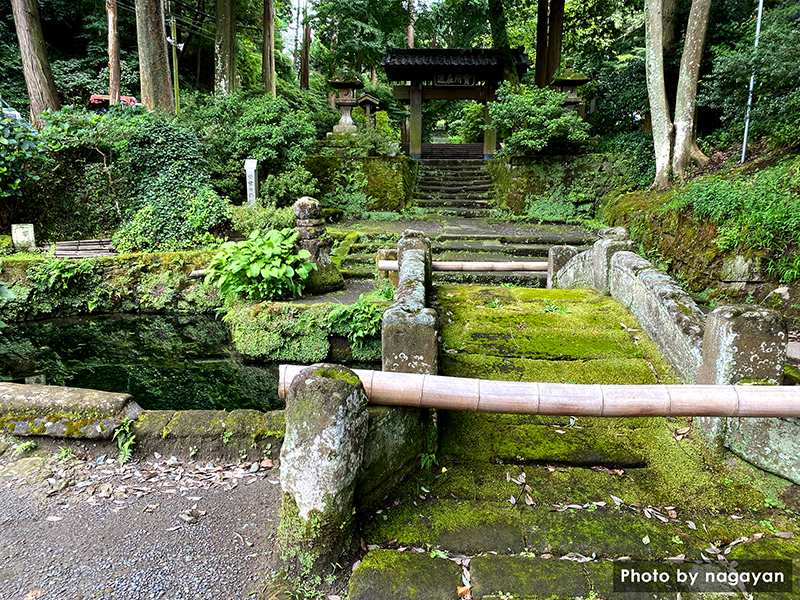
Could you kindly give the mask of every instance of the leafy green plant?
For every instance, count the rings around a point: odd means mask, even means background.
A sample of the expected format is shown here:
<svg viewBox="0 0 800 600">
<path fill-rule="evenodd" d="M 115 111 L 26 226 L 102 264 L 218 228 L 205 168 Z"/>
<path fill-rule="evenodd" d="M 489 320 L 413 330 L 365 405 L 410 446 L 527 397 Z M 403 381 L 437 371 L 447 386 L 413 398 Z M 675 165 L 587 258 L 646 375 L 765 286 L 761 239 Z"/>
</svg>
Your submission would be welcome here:
<svg viewBox="0 0 800 600">
<path fill-rule="evenodd" d="M 135 441 L 135 435 L 133 431 L 133 421 L 129 420 L 124 420 L 114 431 L 112 440 L 116 440 L 118 451 L 118 455 L 117 460 L 120 465 L 126 464 L 131 458 Z"/>
<path fill-rule="evenodd" d="M 317 186 L 316 181 L 311 173 L 302 166 L 298 165 L 291 170 L 280 173 L 276 175 L 271 174 L 267 176 L 261 184 L 260 195 L 267 202 L 279 207 L 291 206 L 295 201 L 304 196 L 312 196 L 316 194 Z"/>
<path fill-rule="evenodd" d="M 563 306 L 553 301 L 547 299 L 543 299 L 543 307 L 539 312 L 546 313 L 556 313 L 565 314 L 571 312 L 570 310 Z"/>
<path fill-rule="evenodd" d="M 329 314 L 327 318 L 333 331 L 342 331 L 351 342 L 354 348 L 361 348 L 366 338 L 378 336 L 381 330 L 382 318 L 383 311 L 368 301 L 361 295 L 357 303 L 349 305 L 338 305 Z"/>
<path fill-rule="evenodd" d="M 42 164 L 47 160 L 46 152 L 50 149 L 46 141 L 36 129 L 23 120 L 3 115 L 0 119 L 0 197 L 18 196 L 22 194 L 23 189 L 39 179 L 34 165 Z"/>
<path fill-rule="evenodd" d="M 31 452 L 37 448 L 37 443 L 33 441 L 27 441 L 18 445 L 16 449 L 12 452 L 12 458 L 16 458 L 18 456 L 26 454 Z"/>
<path fill-rule="evenodd" d="M 75 458 L 74 450 L 70 447 L 64 446 L 59 446 L 59 458 L 62 462 L 66 462 Z"/>
<path fill-rule="evenodd" d="M 258 231 L 252 233 L 248 239 L 238 242 L 228 242 L 222 245 L 209 264 L 204 284 L 219 286 L 221 297 L 227 301 L 242 299 L 253 302 L 301 296 L 305 281 L 316 266 L 307 260 L 311 255 L 305 250 L 295 251 L 294 244 L 298 234 L 289 229 L 269 231 L 262 236 Z"/>
<path fill-rule="evenodd" d="M 34 289 L 41 293 L 47 293 L 62 294 L 72 287 L 83 284 L 92 276 L 94 271 L 92 264 L 86 261 L 57 258 L 50 258 L 28 270 L 28 278 Z"/>
<path fill-rule="evenodd" d="M 435 453 L 423 453 L 421 456 L 421 467 L 423 470 L 427 470 L 431 469 L 434 465 L 438 466 L 438 462 Z"/>
<path fill-rule="evenodd" d="M 497 101 L 489 104 L 490 114 L 500 134 L 506 136 L 504 148 L 498 153 L 502 155 L 519 153 L 526 154 L 536 153 L 555 140 L 579 141 L 588 138 L 588 125 L 574 112 L 562 106 L 564 95 L 547 88 L 539 88 L 522 85 L 516 88 L 505 81 L 497 92 Z"/>
</svg>

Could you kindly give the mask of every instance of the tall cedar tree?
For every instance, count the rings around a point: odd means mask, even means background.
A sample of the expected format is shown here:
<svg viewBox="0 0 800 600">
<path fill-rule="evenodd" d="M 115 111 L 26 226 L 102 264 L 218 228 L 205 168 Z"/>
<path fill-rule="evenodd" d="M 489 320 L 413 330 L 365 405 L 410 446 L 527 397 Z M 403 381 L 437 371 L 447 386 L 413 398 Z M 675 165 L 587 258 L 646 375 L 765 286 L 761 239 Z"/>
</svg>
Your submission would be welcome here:
<svg viewBox="0 0 800 600">
<path fill-rule="evenodd" d="M 38 0 L 12 0 L 11 2 L 23 65 L 23 70 L 30 103 L 31 120 L 37 127 L 41 128 L 41 122 L 39 117 L 46 109 L 59 110 L 60 104 L 43 37 L 39 13 Z"/>
</svg>

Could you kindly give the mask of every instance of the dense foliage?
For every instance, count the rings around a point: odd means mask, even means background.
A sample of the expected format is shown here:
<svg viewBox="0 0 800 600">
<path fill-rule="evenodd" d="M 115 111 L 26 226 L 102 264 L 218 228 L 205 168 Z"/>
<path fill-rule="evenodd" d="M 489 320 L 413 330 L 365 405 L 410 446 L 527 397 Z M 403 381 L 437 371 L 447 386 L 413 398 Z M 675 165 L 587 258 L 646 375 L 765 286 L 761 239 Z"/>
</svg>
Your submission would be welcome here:
<svg viewBox="0 0 800 600">
<path fill-rule="evenodd" d="M 182 120 L 193 130 L 202 145 L 204 157 L 208 162 L 211 178 L 215 188 L 221 195 L 240 200 L 244 186 L 244 159 L 257 159 L 264 177 L 277 174 L 299 164 L 314 147 L 316 131 L 310 115 L 302 110 L 292 110 L 284 98 L 271 99 L 263 94 L 243 93 L 221 97 L 196 95 L 184 111 Z"/>
<path fill-rule="evenodd" d="M 564 108 L 563 103 L 564 95 L 547 88 L 543 89 L 522 85 L 516 88 L 505 82 L 497 92 L 497 101 L 490 104 L 490 113 L 499 131 L 507 134 L 501 154 L 521 153 L 526 154 L 536 153 L 555 140 L 571 141 L 580 141 L 588 138 L 588 127 L 574 111 Z"/>
<path fill-rule="evenodd" d="M 755 23 L 744 21 L 738 28 L 742 36 L 736 44 L 720 44 L 711 49 L 714 60 L 712 72 L 704 79 L 699 100 L 700 104 L 719 110 L 723 130 L 716 136 L 723 142 L 741 138 L 744 127 L 743 109 L 746 105 L 751 74 L 755 75 L 754 101 L 750 117 L 750 133 L 755 138 L 769 136 L 774 145 L 781 146 L 795 144 L 800 138 L 800 41 L 800 4 L 793 4 L 781 9 L 769 11 L 765 14 L 757 52 L 754 52 Z"/>
<path fill-rule="evenodd" d="M 211 232 L 223 228 L 229 221 L 228 204 L 213 190 L 206 170 L 201 147 L 193 133 L 165 120 L 151 118 L 142 121 L 126 143 L 123 170 L 131 183 L 131 206 L 122 225 L 112 239 L 120 252 L 136 250 L 176 250 L 190 248 L 212 240 Z"/>
<path fill-rule="evenodd" d="M 35 128 L 24 121 L 11 117 L 1 116 L 0 121 L 0 206 L 10 219 L 13 215 L 15 206 L 14 200 L 4 200 L 11 197 L 15 199 L 22 195 L 24 188 L 39 180 L 38 170 L 42 167 L 46 159 L 46 153 L 49 147 L 46 141 Z M 7 226 L 7 223 L 0 223 L 0 226 Z"/>
</svg>

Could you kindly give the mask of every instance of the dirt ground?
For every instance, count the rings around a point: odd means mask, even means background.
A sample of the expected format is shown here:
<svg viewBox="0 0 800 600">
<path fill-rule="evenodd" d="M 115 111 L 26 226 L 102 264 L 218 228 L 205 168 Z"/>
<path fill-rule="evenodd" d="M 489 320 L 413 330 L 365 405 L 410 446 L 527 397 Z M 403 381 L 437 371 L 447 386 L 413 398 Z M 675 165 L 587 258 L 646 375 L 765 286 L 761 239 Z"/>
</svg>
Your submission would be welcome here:
<svg viewBox="0 0 800 600">
<path fill-rule="evenodd" d="M 14 453 L 10 440 L 0 440 L 0 598 L 5 600 L 172 599 L 236 599 L 265 597 L 274 575 L 274 541 L 280 504 L 279 475 L 268 459 L 258 463 L 224 464 L 193 461 L 155 454 L 135 458 L 121 467 L 113 458 L 118 454 L 113 444 L 89 442 L 60 450 L 57 441 L 37 440 L 41 445 L 29 453 Z"/>
</svg>

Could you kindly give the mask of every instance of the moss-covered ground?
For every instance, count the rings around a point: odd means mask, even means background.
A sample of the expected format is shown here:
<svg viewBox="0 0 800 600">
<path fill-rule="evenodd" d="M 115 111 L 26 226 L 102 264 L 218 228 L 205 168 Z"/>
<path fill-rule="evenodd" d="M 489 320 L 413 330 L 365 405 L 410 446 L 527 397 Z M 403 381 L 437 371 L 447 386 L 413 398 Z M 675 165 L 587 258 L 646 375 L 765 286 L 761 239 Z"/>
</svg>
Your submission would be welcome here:
<svg viewBox="0 0 800 600">
<path fill-rule="evenodd" d="M 439 452 L 418 477 L 406 484 L 381 512 L 366 517 L 365 542 L 388 548 L 406 548 L 380 557 L 384 569 L 391 569 L 391 557 L 416 548 L 427 551 L 431 579 L 444 563 L 436 556 L 478 555 L 471 558 L 472 598 L 627 598 L 612 593 L 612 559 L 657 560 L 684 555 L 687 561 L 720 555 L 770 559 L 789 558 L 800 564 L 797 540 L 800 499 L 797 486 L 709 448 L 688 418 L 625 418 L 615 419 L 481 414 L 439 411 Z M 442 324 L 442 374 L 512 380 L 590 383 L 676 383 L 673 373 L 627 311 L 613 300 L 590 292 L 471 286 L 441 286 L 438 290 L 438 308 Z M 792 595 L 756 595 L 760 598 L 788 598 Z M 361 598 L 359 585 L 353 586 L 352 597 Z M 588 562 L 559 561 L 564 556 Z M 683 595 L 693 600 L 715 596 Z M 674 600 L 675 594 L 652 597 Z"/>
</svg>

